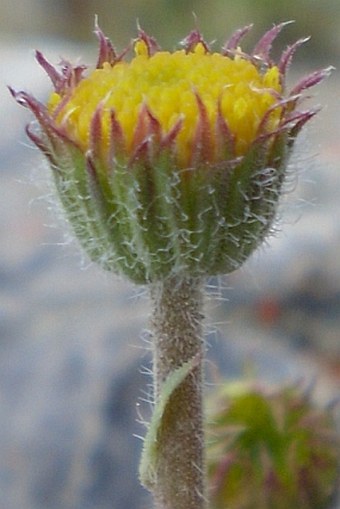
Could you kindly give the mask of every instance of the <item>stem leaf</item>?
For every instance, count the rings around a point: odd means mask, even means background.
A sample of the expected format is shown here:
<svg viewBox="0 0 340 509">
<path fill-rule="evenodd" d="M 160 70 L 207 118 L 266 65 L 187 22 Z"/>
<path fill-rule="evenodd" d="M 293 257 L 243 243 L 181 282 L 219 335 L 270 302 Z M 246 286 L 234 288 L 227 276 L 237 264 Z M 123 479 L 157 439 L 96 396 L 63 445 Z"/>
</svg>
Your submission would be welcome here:
<svg viewBox="0 0 340 509">
<path fill-rule="evenodd" d="M 159 433 L 162 426 L 162 420 L 173 393 L 200 362 L 199 356 L 197 355 L 191 359 L 172 372 L 165 381 L 154 410 L 145 439 L 139 467 L 139 475 L 141 483 L 147 488 L 151 489 L 155 482 L 157 458 L 158 454 Z"/>
</svg>

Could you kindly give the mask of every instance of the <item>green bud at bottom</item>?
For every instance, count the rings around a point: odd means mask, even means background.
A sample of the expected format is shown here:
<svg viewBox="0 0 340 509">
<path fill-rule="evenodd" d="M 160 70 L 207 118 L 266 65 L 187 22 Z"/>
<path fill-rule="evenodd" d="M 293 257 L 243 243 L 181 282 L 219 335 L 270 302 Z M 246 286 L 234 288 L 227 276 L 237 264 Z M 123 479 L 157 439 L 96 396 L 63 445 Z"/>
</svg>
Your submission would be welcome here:
<svg viewBox="0 0 340 509">
<path fill-rule="evenodd" d="M 335 423 L 331 412 L 316 407 L 310 400 L 310 395 L 302 392 L 298 386 L 287 387 L 269 395 L 263 390 L 243 384 L 235 390 L 226 384 L 226 392 L 217 400 L 219 409 L 210 416 L 211 423 L 208 427 L 209 446 L 207 455 L 208 459 L 209 483 L 212 509 L 322 509 L 331 508 L 338 478 L 339 456 L 339 440 L 336 433 Z"/>
</svg>

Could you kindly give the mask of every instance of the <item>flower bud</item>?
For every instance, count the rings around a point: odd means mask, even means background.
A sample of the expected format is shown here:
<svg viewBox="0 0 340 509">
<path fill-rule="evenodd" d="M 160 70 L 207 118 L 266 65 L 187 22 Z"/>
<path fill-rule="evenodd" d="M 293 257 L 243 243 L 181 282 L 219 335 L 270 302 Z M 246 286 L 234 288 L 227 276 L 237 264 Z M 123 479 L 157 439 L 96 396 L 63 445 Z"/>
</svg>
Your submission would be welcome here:
<svg viewBox="0 0 340 509">
<path fill-rule="evenodd" d="M 251 54 L 244 53 L 238 45 L 251 27 L 237 31 L 218 53 L 212 51 L 196 29 L 183 42 L 183 49 L 172 52 L 161 51 L 156 41 L 141 30 L 133 44 L 134 56 L 128 61 L 126 57 L 129 47 L 120 55 L 98 27 L 96 31 L 100 45 L 97 68 L 85 74 L 86 68 L 63 61 L 59 72 L 37 51 L 37 59 L 51 79 L 55 89 L 45 106 L 26 93 L 11 91 L 18 102 L 31 110 L 38 123 L 27 127 L 27 134 L 45 155 L 51 166 L 60 200 L 76 235 L 90 258 L 106 269 L 125 275 L 137 283 L 146 283 L 174 276 L 196 277 L 228 273 L 239 267 L 270 232 L 287 169 L 287 161 L 298 132 L 317 110 L 300 110 L 304 91 L 321 81 L 330 70 L 319 71 L 304 79 L 288 93 L 285 86 L 286 71 L 296 49 L 304 41 L 300 40 L 285 51 L 276 65 L 269 55 L 273 41 L 285 24 L 279 24 L 263 36 Z"/>
<path fill-rule="evenodd" d="M 210 416 L 211 422 L 208 427 L 209 446 L 208 451 L 209 486 L 211 494 L 211 509 L 218 509 L 326 509 L 332 507 L 338 479 L 339 457 L 339 439 L 336 432 L 334 417 L 329 409 L 318 408 L 312 401 L 309 393 L 296 386 L 287 387 L 273 392 L 244 383 L 237 386 L 228 383 L 215 402 L 215 409 Z"/>
</svg>

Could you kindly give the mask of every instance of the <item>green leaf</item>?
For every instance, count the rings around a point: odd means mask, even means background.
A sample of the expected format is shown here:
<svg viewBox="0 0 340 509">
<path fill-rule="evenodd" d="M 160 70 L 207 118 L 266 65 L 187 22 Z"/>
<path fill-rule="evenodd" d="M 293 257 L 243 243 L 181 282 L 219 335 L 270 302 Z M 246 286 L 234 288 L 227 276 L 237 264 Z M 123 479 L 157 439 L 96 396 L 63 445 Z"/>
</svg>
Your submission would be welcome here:
<svg viewBox="0 0 340 509">
<path fill-rule="evenodd" d="M 198 356 L 196 356 L 183 364 L 168 376 L 164 383 L 153 413 L 145 439 L 139 469 L 139 475 L 141 483 L 146 487 L 150 489 L 154 485 L 159 444 L 159 432 L 162 426 L 162 420 L 173 393 L 198 364 L 199 362 Z"/>
</svg>

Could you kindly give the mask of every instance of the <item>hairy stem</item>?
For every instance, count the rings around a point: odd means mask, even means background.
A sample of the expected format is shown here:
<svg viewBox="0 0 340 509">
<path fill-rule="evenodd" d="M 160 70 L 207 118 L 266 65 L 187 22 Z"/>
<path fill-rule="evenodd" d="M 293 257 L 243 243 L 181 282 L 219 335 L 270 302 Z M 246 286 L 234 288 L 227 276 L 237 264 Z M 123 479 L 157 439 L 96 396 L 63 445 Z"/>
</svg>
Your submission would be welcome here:
<svg viewBox="0 0 340 509">
<path fill-rule="evenodd" d="M 195 360 L 193 367 L 185 378 L 170 396 L 160 423 L 157 444 L 157 456 L 153 493 L 157 509 L 204 509 L 204 446 L 202 404 L 202 362 L 204 350 L 202 328 L 203 285 L 201 279 L 187 278 L 173 278 L 152 285 L 151 294 L 153 305 L 152 325 L 153 333 L 153 362 L 155 394 L 156 403 L 162 396 L 162 389 L 173 372 L 189 361 Z"/>
</svg>

